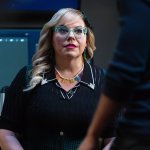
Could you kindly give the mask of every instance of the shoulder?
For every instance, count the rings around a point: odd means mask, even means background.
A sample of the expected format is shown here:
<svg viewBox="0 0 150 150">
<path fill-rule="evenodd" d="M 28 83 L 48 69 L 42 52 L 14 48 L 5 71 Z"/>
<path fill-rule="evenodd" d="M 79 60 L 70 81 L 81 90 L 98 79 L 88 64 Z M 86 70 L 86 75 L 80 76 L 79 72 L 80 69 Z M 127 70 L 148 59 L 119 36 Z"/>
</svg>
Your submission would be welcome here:
<svg viewBox="0 0 150 150">
<path fill-rule="evenodd" d="M 21 80 L 25 77 L 27 66 L 25 66 L 21 68 L 16 75 L 14 80 L 18 80 L 16 81 Z"/>
<path fill-rule="evenodd" d="M 101 85 L 101 81 L 102 82 L 105 75 L 105 69 L 104 69 L 101 67 L 99 67 L 93 63 L 85 62 L 85 69 L 84 67 L 85 71 L 84 73 L 85 73 L 87 78 L 90 78 L 91 76 L 91 78 L 95 83 L 99 85 L 100 83 Z"/>
<path fill-rule="evenodd" d="M 23 67 L 19 70 L 19 71 L 16 77 L 19 78 L 23 79 L 25 82 L 27 79 L 28 78 L 31 76 L 32 70 L 32 66 L 28 65 L 27 65 Z"/>
<path fill-rule="evenodd" d="M 26 70 L 27 66 L 24 66 L 21 68 L 20 69 L 16 74 L 16 75 L 9 86 L 9 87 L 8 90 L 9 88 L 9 93 L 12 92 L 10 93 L 15 93 L 21 90 L 24 86 L 25 80 Z"/>
<path fill-rule="evenodd" d="M 98 66 L 94 64 L 90 65 L 92 66 L 93 70 L 94 71 L 96 76 L 104 77 L 106 73 L 106 69 Z"/>
<path fill-rule="evenodd" d="M 106 70 L 104 68 L 94 65 L 92 65 L 93 67 L 92 66 L 94 74 L 95 78 L 94 76 L 95 80 L 95 84 L 99 87 L 101 88 L 103 84 Z"/>
<path fill-rule="evenodd" d="M 25 66 L 23 66 L 18 72 L 13 82 L 15 82 L 19 84 L 19 83 L 25 86 L 31 77 L 32 67 L 33 66 L 27 65 Z"/>
</svg>

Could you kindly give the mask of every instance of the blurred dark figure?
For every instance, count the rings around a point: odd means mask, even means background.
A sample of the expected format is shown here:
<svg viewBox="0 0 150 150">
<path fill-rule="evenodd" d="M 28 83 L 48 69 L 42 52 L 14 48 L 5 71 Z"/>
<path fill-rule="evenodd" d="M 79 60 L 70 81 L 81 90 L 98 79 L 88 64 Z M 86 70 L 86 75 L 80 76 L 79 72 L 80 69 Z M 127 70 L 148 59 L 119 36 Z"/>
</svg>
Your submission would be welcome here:
<svg viewBox="0 0 150 150">
<path fill-rule="evenodd" d="M 97 109 L 92 122 L 89 128 L 86 136 L 83 142 L 78 150 L 95 150 L 98 142 L 98 138 L 101 134 L 105 123 L 113 117 L 118 111 L 122 106 L 126 106 L 123 116 L 118 125 L 116 138 L 112 145 L 111 150 L 150 150 L 150 0 L 119 0 L 118 6 L 121 17 L 120 20 L 122 26 L 120 35 L 116 49 L 116 51 L 110 64 L 107 71 L 105 81 L 104 79 L 103 93 L 100 98 L 100 102 Z"/>
</svg>

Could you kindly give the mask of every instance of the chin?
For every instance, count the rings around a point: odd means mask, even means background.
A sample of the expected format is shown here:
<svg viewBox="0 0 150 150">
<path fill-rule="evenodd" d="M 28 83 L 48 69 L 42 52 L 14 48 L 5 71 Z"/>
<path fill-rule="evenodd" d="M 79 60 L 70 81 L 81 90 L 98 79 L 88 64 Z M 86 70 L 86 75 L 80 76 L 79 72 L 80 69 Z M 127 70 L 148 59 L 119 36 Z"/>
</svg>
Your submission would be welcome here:
<svg viewBox="0 0 150 150">
<path fill-rule="evenodd" d="M 64 56 L 66 56 L 66 57 L 74 59 L 74 58 L 78 58 L 80 56 L 76 54 L 68 54 Z"/>
</svg>

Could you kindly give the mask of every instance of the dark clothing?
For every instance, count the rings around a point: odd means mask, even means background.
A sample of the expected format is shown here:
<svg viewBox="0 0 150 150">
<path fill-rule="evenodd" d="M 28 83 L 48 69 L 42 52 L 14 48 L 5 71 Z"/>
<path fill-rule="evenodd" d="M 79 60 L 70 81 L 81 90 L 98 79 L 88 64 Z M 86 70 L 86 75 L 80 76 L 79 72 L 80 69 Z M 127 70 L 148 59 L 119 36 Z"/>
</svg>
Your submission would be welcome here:
<svg viewBox="0 0 150 150">
<path fill-rule="evenodd" d="M 81 141 L 85 135 L 87 129 L 91 120 L 93 114 L 96 108 L 97 103 L 101 92 L 102 81 L 103 77 L 102 70 L 86 62 L 85 62 L 83 74 L 81 81 L 71 90 L 68 92 L 66 92 L 62 89 L 55 76 L 55 72 L 54 68 L 51 72 L 44 73 L 42 82 L 30 91 L 24 92 L 22 91 L 26 83 L 26 67 L 23 68 L 18 74 L 15 79 L 12 83 L 6 96 L 1 118 L 0 121 L 0 128 L 9 130 L 23 134 L 24 143 L 23 143 L 25 150 L 76 150 Z"/>
<path fill-rule="evenodd" d="M 112 145 L 111 150 L 150 150 L 150 138 L 144 137 L 139 137 L 135 135 L 126 134 L 122 134 L 122 132 L 120 133 L 119 131 L 115 140 Z"/>
<path fill-rule="evenodd" d="M 119 102 L 124 103 L 125 107 L 125 110 L 122 118 L 119 122 L 118 128 L 122 134 L 126 134 L 128 136 L 139 136 L 150 137 L 150 0 L 120 0 L 118 6 L 120 11 L 121 17 L 121 24 L 122 28 L 116 50 L 113 58 L 109 66 L 106 74 L 106 78 L 103 91 L 106 96 L 110 97 L 110 98 Z"/>
</svg>

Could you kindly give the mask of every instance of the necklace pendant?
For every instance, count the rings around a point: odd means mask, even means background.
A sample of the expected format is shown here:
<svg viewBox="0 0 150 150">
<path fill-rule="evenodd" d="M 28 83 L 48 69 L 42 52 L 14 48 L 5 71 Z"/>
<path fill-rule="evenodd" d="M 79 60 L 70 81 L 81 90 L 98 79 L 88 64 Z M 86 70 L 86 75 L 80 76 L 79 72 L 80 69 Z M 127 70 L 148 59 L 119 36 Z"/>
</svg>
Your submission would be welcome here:
<svg viewBox="0 0 150 150">
<path fill-rule="evenodd" d="M 81 77 L 83 73 L 84 63 L 80 71 L 72 78 L 66 78 L 61 75 L 59 71 L 55 68 L 55 71 L 57 80 L 61 81 L 61 83 L 66 84 L 64 83 L 68 84 L 72 84 L 76 82 L 80 82 L 81 81 Z"/>
<path fill-rule="evenodd" d="M 69 79 L 70 83 L 74 83 L 75 82 L 74 79 L 70 79 L 70 81 Z"/>
</svg>

